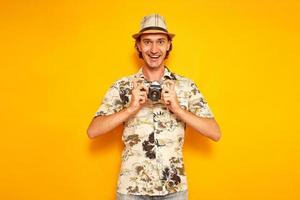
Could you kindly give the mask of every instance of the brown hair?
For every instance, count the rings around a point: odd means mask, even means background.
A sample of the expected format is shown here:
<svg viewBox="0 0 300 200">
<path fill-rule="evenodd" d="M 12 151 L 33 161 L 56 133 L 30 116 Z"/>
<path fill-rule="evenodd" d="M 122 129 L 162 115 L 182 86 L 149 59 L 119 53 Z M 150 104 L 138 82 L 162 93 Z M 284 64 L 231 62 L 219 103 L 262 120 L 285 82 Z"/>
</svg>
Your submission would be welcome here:
<svg viewBox="0 0 300 200">
<path fill-rule="evenodd" d="M 136 49 L 138 53 L 139 58 L 143 59 L 141 58 L 143 58 L 142 53 L 143 52 L 140 52 L 137 46 L 137 43 L 140 42 L 141 36 L 139 36 L 135 41 L 135 45 L 134 46 Z M 164 59 L 167 59 L 171 50 L 172 50 L 172 40 L 168 35 L 168 40 L 171 41 L 170 47 L 168 51 L 167 50 L 166 55 Z"/>
</svg>

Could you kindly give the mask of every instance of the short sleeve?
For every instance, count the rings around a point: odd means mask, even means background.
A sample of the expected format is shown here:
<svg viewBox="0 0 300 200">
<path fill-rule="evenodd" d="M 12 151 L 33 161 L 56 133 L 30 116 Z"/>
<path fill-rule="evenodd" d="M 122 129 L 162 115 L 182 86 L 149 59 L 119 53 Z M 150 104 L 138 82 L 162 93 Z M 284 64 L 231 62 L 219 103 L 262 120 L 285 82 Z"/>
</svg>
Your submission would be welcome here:
<svg viewBox="0 0 300 200">
<path fill-rule="evenodd" d="M 190 83 L 190 93 L 188 105 L 188 110 L 196 115 L 200 117 L 213 118 L 214 118 L 214 116 L 207 102 L 202 94 L 196 85 L 192 80 Z"/>
<path fill-rule="evenodd" d="M 101 115 L 99 116 L 103 116 L 113 114 L 122 110 L 124 106 L 123 107 L 123 103 L 120 97 L 119 87 L 118 86 L 118 82 L 115 82 L 108 90 L 105 95 L 103 100 L 100 106 L 94 116 L 95 117 Z"/>
</svg>

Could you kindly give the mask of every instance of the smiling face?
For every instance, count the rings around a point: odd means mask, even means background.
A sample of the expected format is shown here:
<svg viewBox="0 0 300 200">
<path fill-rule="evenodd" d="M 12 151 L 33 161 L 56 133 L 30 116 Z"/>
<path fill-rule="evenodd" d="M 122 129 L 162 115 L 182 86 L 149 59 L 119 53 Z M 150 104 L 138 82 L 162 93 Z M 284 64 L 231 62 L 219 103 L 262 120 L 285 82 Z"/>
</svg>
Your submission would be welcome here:
<svg viewBox="0 0 300 200">
<path fill-rule="evenodd" d="M 140 36 L 140 41 L 137 42 L 137 47 L 138 49 L 141 53 L 146 67 L 153 68 L 159 68 L 164 66 L 163 62 L 166 56 L 167 52 L 170 48 L 171 41 L 169 40 L 167 35 L 163 34 L 144 34 Z"/>
</svg>

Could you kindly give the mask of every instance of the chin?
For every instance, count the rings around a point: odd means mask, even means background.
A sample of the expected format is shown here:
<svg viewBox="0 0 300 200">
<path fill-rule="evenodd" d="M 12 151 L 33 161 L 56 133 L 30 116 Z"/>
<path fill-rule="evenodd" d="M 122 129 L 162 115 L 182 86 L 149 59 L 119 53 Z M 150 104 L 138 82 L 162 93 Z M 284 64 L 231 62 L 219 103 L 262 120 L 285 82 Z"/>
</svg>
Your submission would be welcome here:
<svg viewBox="0 0 300 200">
<path fill-rule="evenodd" d="M 152 69 L 156 69 L 160 68 L 160 65 L 148 65 L 148 67 Z"/>
<path fill-rule="evenodd" d="M 159 65 L 147 65 L 151 68 L 159 68 L 161 66 Z"/>
<path fill-rule="evenodd" d="M 161 67 L 162 63 L 162 62 L 155 64 L 151 64 L 150 62 L 146 62 L 146 63 L 149 67 L 155 69 L 153 68 L 157 68 Z"/>
</svg>

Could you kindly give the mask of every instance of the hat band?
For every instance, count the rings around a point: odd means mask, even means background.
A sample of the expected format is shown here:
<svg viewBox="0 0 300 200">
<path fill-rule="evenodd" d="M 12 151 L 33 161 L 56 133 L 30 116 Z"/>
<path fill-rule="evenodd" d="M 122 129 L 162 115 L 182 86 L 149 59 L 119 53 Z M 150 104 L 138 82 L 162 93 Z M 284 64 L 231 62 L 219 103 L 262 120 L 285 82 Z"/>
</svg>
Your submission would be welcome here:
<svg viewBox="0 0 300 200">
<path fill-rule="evenodd" d="M 169 32 L 165 29 L 160 27 L 153 26 L 149 26 L 151 27 L 142 28 L 144 29 L 140 30 L 140 33 L 148 30 L 160 30 L 166 32 L 167 33 Z"/>
</svg>

